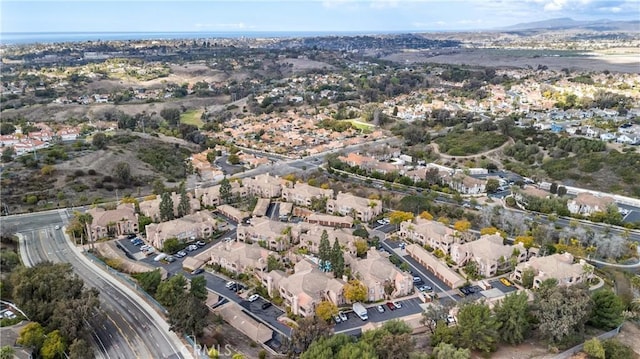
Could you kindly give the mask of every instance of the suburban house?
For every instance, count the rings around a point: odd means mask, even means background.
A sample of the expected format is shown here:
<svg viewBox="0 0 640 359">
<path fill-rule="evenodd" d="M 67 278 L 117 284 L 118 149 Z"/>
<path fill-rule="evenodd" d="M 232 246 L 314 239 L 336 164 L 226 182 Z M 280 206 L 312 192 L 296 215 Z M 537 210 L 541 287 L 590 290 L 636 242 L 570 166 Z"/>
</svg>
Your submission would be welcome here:
<svg viewBox="0 0 640 359">
<path fill-rule="evenodd" d="M 199 176 L 202 181 L 208 181 L 221 180 L 224 176 L 223 172 L 216 166 L 212 165 L 207 158 L 208 153 L 216 150 L 208 149 L 204 151 L 193 155 L 189 158 L 194 169 Z"/>
<path fill-rule="evenodd" d="M 140 211 L 143 215 L 151 218 L 156 222 L 160 220 L 160 209 L 161 197 L 157 195 L 155 199 L 142 201 L 139 205 Z M 187 192 L 187 195 L 189 199 L 189 203 L 190 209 L 189 214 L 200 210 L 201 205 L 199 200 L 192 195 L 191 193 Z M 173 209 L 174 216 L 178 216 L 178 207 L 180 203 L 181 195 L 178 193 L 172 192 L 170 196 L 173 204 Z"/>
<path fill-rule="evenodd" d="M 358 153 L 351 152 L 346 156 L 338 156 L 338 160 L 351 166 L 357 166 L 363 168 L 368 168 L 368 164 L 373 163 L 378 161 L 371 157 L 367 156 L 363 156 Z"/>
<path fill-rule="evenodd" d="M 273 177 L 268 174 L 262 174 L 256 176 L 252 178 L 243 179 L 243 184 L 248 188 L 248 193 L 257 197 L 268 198 L 275 198 L 281 196 L 282 190 L 283 180 L 277 176 Z"/>
<path fill-rule="evenodd" d="M 443 184 L 447 184 L 450 188 L 462 194 L 469 194 L 467 195 L 480 194 L 486 192 L 486 181 L 469 176 L 461 172 L 452 173 L 445 173 L 441 174 L 441 180 Z"/>
<path fill-rule="evenodd" d="M 235 241 L 221 243 L 212 247 L 208 252 L 210 256 L 209 264 L 217 264 L 229 271 L 233 273 L 238 273 L 256 274 L 267 270 L 267 260 L 270 255 L 276 258 L 279 257 L 277 253 L 270 251 L 255 244 L 251 244 Z"/>
<path fill-rule="evenodd" d="M 365 259 L 359 259 L 352 255 L 345 255 L 353 274 L 368 288 L 367 301 L 372 302 L 409 295 L 413 288 L 413 278 L 411 274 L 400 270 L 388 260 L 387 256 L 384 256 L 374 248 L 370 248 Z M 390 292 L 389 296 L 385 291 L 385 287 L 389 287 Z"/>
<path fill-rule="evenodd" d="M 290 248 L 293 243 L 298 241 L 298 235 L 290 224 L 272 220 L 265 217 L 256 217 L 251 219 L 250 225 L 242 225 L 237 227 L 237 239 L 247 243 L 252 243 L 256 242 L 272 250 L 281 251 Z"/>
<path fill-rule="evenodd" d="M 135 212 L 135 207 L 133 203 L 119 204 L 115 210 L 107 210 L 98 207 L 89 209 L 87 213 L 91 215 L 93 220 L 90 226 L 91 232 L 91 239 L 95 240 L 106 237 L 113 237 L 130 233 L 138 233 L 138 216 Z"/>
<path fill-rule="evenodd" d="M 536 288 L 546 279 L 554 278 L 558 281 L 558 285 L 573 285 L 587 280 L 592 272 L 593 267 L 581 259 L 578 263 L 574 263 L 574 257 L 570 253 L 566 252 L 562 254 L 557 253 L 546 257 L 534 257 L 523 263 L 517 265 L 514 271 L 511 275 L 512 279 L 522 282 L 523 274 L 525 270 L 532 269 L 534 273 L 533 283 L 533 287 Z"/>
<path fill-rule="evenodd" d="M 339 192 L 335 199 L 328 199 L 326 209 L 329 214 L 339 214 L 345 216 L 351 216 L 363 222 L 369 222 L 377 216 L 382 213 L 382 202 L 379 200 L 368 199 L 356 196 L 349 193 L 345 193 Z"/>
<path fill-rule="evenodd" d="M 514 198 L 517 202 L 522 204 L 526 206 L 529 204 L 529 198 L 546 198 L 551 194 L 548 192 L 533 186 L 528 185 L 523 188 L 518 188 L 516 185 L 512 191 Z"/>
<path fill-rule="evenodd" d="M 200 188 L 195 188 L 195 197 L 199 199 L 203 206 L 210 207 L 214 207 L 219 205 L 223 202 L 220 196 L 220 185 L 210 186 L 212 187 Z M 245 198 L 248 194 L 248 188 L 242 185 L 237 181 L 230 181 L 232 197 L 239 198 Z"/>
<path fill-rule="evenodd" d="M 349 228 L 353 227 L 353 223 L 354 219 L 351 217 L 336 216 L 332 215 L 316 213 L 312 213 L 304 217 L 305 221 L 312 224 L 317 224 L 322 226 L 338 228 Z"/>
<path fill-rule="evenodd" d="M 296 183 L 293 187 L 289 188 L 284 188 L 282 191 L 282 197 L 286 202 L 290 202 L 296 205 L 309 207 L 312 203 L 312 199 L 329 198 L 333 198 L 333 190 L 329 189 L 324 189 L 312 186 L 305 183 Z"/>
<path fill-rule="evenodd" d="M 499 270 L 508 269 L 512 257 L 516 264 L 525 261 L 527 257 L 527 252 L 523 244 L 519 243 L 515 245 L 504 245 L 502 236 L 498 234 L 484 235 L 477 240 L 462 244 L 458 243 L 452 245 L 451 250 L 451 258 L 457 265 L 461 267 L 472 261 L 477 262 L 478 274 L 485 277 L 493 277 Z"/>
<path fill-rule="evenodd" d="M 441 280 L 448 286 L 452 288 L 456 288 L 461 286 L 465 283 L 465 279 L 448 266 L 426 250 L 417 244 L 408 244 L 406 248 L 407 253 L 414 259 L 424 266 L 428 270 Z"/>
<path fill-rule="evenodd" d="M 454 243 L 458 243 L 460 240 L 456 235 L 456 231 L 440 222 L 416 217 L 415 222 L 411 221 L 405 221 L 400 224 L 400 228 L 398 232 L 398 237 L 425 245 L 427 245 L 432 248 L 441 250 L 446 254 L 450 253 L 451 247 Z"/>
<path fill-rule="evenodd" d="M 327 238 L 332 246 L 336 238 L 343 249 L 343 252 L 355 255 L 356 253 L 355 241 L 362 238 L 353 235 L 351 230 L 326 228 L 313 225 L 306 228 L 300 228 L 300 242 L 299 246 L 302 248 L 306 248 L 312 253 L 319 254 L 319 245 L 323 231 L 327 231 Z"/>
<path fill-rule="evenodd" d="M 225 223 L 213 217 L 208 211 L 200 211 L 193 214 L 187 215 L 183 217 L 169 221 L 160 223 L 153 223 L 146 226 L 146 232 L 147 238 L 155 248 L 162 248 L 165 240 L 172 238 L 176 238 L 182 241 L 190 241 L 199 238 L 204 238 L 209 237 Z"/>
<path fill-rule="evenodd" d="M 222 215 L 238 223 L 251 215 L 248 212 L 242 211 L 230 205 L 224 205 L 220 205 L 216 207 L 216 211 Z"/>
<path fill-rule="evenodd" d="M 263 283 L 267 289 L 270 296 L 274 296 L 277 292 L 285 303 L 290 307 L 293 314 L 304 316 L 314 315 L 316 305 L 325 300 L 329 301 L 336 305 L 344 304 L 343 289 L 345 283 L 341 280 L 333 278 L 332 273 L 326 273 L 320 270 L 317 265 L 307 260 L 303 260 L 295 264 L 294 269 L 294 274 L 287 276 L 283 271 L 275 270 L 268 273 L 263 276 Z"/>
<path fill-rule="evenodd" d="M 606 196 L 596 196 L 587 192 L 582 192 L 584 193 L 579 193 L 576 197 L 567 203 L 568 210 L 573 214 L 590 215 L 596 212 L 602 212 L 606 211 L 608 206 L 614 205 L 615 207 L 615 202 L 613 198 Z"/>
</svg>

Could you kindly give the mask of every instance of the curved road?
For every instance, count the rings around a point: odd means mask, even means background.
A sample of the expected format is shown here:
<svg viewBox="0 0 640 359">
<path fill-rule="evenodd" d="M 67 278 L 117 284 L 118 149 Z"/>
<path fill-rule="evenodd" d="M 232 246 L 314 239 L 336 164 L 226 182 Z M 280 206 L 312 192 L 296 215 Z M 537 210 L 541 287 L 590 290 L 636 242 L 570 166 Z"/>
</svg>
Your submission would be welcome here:
<svg viewBox="0 0 640 359">
<path fill-rule="evenodd" d="M 68 216 L 66 210 L 52 211 L 6 217 L 2 217 L 2 225 L 15 225 L 19 233 L 21 254 L 24 264 L 31 266 L 43 261 L 71 263 L 75 271 L 88 287 L 96 287 L 100 292 L 101 306 L 97 313 L 88 321 L 91 330 L 98 358 L 117 358 L 121 359 L 146 358 L 173 359 L 189 357 L 188 350 L 184 348 L 175 334 L 167 330 L 166 323 L 159 323 L 158 317 L 144 300 L 88 260 L 77 248 L 73 247 L 62 229 L 56 230 L 55 225 L 63 226 L 67 221 Z"/>
</svg>

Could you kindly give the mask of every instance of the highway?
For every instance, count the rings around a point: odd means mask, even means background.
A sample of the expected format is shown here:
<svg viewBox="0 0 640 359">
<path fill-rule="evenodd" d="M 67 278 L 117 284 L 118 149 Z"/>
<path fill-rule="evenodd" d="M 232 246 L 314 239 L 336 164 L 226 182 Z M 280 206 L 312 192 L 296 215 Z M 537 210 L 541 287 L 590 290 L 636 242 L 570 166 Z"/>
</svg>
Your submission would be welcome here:
<svg viewBox="0 0 640 359">
<path fill-rule="evenodd" d="M 2 217 L 2 225 L 16 226 L 19 232 L 21 257 L 25 265 L 32 266 L 43 261 L 70 263 L 75 271 L 88 287 L 95 287 L 100 291 L 101 307 L 89 322 L 97 358 L 115 359 L 144 358 L 154 358 L 173 359 L 191 357 L 174 333 L 168 331 L 158 320 L 158 315 L 151 312 L 148 304 L 131 290 L 127 290 L 102 269 L 90 264 L 89 260 L 81 254 L 78 249 L 73 247 L 65 235 L 63 229 L 55 229 L 56 225 L 63 226 L 68 220 L 70 213 L 64 209 L 30 214 Z"/>
</svg>

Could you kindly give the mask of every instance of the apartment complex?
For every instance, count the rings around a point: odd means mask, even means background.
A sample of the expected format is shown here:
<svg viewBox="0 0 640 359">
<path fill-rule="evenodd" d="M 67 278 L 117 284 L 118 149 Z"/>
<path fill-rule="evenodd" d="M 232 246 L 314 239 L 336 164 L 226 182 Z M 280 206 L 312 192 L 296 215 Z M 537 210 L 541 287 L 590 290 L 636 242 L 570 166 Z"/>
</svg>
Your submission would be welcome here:
<svg viewBox="0 0 640 359">
<path fill-rule="evenodd" d="M 534 271 L 533 287 L 537 288 L 544 280 L 552 278 L 557 280 L 559 285 L 571 285 L 583 282 L 587 280 L 592 272 L 593 267 L 582 259 L 578 262 L 574 262 L 574 257 L 570 253 L 566 252 L 562 254 L 557 253 L 546 257 L 534 257 L 523 263 L 516 266 L 515 270 L 511 275 L 512 279 L 522 282 L 524 270 L 530 269 Z"/>
<path fill-rule="evenodd" d="M 401 223 L 398 233 L 398 237 L 425 245 L 435 249 L 440 249 L 446 254 L 450 253 L 452 245 L 460 241 L 456 235 L 456 231 L 437 221 L 427 220 L 419 217 L 412 221 L 405 221 Z"/>
<path fill-rule="evenodd" d="M 509 268 L 512 260 L 516 263 L 520 263 L 526 260 L 527 254 L 526 249 L 522 243 L 518 243 L 514 245 L 507 245 L 503 244 L 504 240 L 500 234 L 495 234 L 491 235 L 483 235 L 477 240 L 462 244 L 458 243 L 452 246 L 450 254 L 453 261 L 459 266 L 463 266 L 472 261 L 477 264 L 478 274 L 487 277 L 495 276 L 498 270 L 505 270 Z"/>
<path fill-rule="evenodd" d="M 341 192 L 337 194 L 336 199 L 328 199 L 326 209 L 329 214 L 339 214 L 345 216 L 351 216 L 355 219 L 365 222 L 369 222 L 374 218 L 382 213 L 382 202 L 379 200 L 362 198 L 349 193 L 343 193 Z"/>
<path fill-rule="evenodd" d="M 91 215 L 93 220 L 90 226 L 91 234 L 91 239 L 95 240 L 106 237 L 114 237 L 130 233 L 138 233 L 138 215 L 136 214 L 134 204 L 128 203 L 118 205 L 116 209 L 112 210 L 107 210 L 98 207 L 89 209 L 87 213 Z"/>
<path fill-rule="evenodd" d="M 170 238 L 176 238 L 183 241 L 188 241 L 196 239 L 209 237 L 217 230 L 219 226 L 227 224 L 213 217 L 208 211 L 200 211 L 193 214 L 169 221 L 160 223 L 153 223 L 146 226 L 147 239 L 151 242 L 154 247 L 159 248 L 163 247 L 165 241 Z"/>
</svg>

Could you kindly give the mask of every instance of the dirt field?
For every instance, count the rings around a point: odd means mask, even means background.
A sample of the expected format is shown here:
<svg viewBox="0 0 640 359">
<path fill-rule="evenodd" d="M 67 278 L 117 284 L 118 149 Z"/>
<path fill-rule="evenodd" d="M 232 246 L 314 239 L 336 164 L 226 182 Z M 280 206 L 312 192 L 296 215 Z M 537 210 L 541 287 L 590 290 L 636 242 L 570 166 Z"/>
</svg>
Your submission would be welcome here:
<svg viewBox="0 0 640 359">
<path fill-rule="evenodd" d="M 564 68 L 575 70 L 596 71 L 600 72 L 606 70 L 615 72 L 636 73 L 640 70 L 638 59 L 640 52 L 631 53 L 627 52 L 607 53 L 592 53 L 587 56 L 575 57 L 566 56 L 560 57 L 547 57 L 523 56 L 521 52 L 514 52 L 510 55 L 508 50 L 478 49 L 455 49 L 441 54 L 428 51 L 407 51 L 386 56 L 384 59 L 396 62 L 407 63 L 423 62 L 449 64 L 464 64 L 480 66 L 490 66 L 502 68 L 525 68 L 529 67 L 536 68 L 542 65 L 554 70 L 560 70 Z"/>
</svg>

